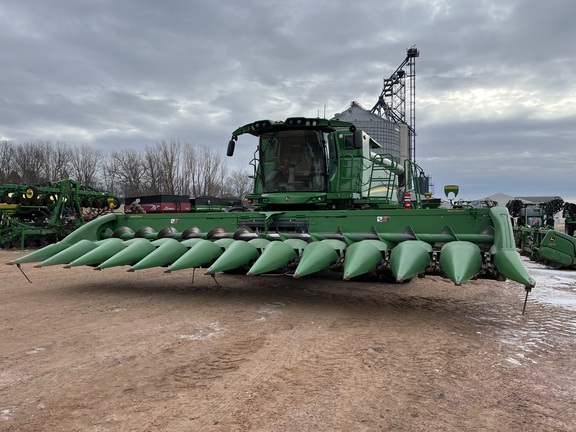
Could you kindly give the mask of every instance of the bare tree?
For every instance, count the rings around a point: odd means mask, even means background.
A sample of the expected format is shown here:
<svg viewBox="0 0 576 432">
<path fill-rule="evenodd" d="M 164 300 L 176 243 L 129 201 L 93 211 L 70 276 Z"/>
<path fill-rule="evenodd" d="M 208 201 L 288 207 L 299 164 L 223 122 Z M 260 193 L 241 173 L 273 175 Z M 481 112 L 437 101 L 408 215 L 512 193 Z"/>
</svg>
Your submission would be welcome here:
<svg viewBox="0 0 576 432">
<path fill-rule="evenodd" d="M 168 143 L 165 141 L 161 141 L 151 148 L 146 147 L 145 159 L 151 187 L 157 189 L 155 193 L 172 194 L 183 194 L 184 192 L 180 187 L 181 167 L 180 160 L 182 144 L 178 141 L 172 141 Z"/>
<path fill-rule="evenodd" d="M 103 157 L 100 151 L 86 144 L 85 144 L 80 147 L 75 147 L 72 152 L 71 165 L 71 169 L 70 174 L 75 180 L 84 185 L 92 187 L 96 187 L 99 181 L 99 168 Z"/>
<path fill-rule="evenodd" d="M 123 186 L 120 177 L 119 173 L 115 165 L 113 155 L 110 155 L 103 159 L 102 166 L 102 177 L 100 185 L 100 188 L 113 193 L 122 194 L 123 192 Z"/>
<path fill-rule="evenodd" d="M 191 193 L 193 196 L 212 195 L 216 196 L 221 195 L 224 190 L 225 182 L 227 175 L 227 166 L 220 153 L 213 150 L 206 146 L 200 146 L 196 152 L 197 156 L 194 160 L 191 167 Z"/>
<path fill-rule="evenodd" d="M 68 178 L 70 176 L 71 164 L 73 157 L 73 151 L 66 143 L 58 141 L 54 145 L 48 142 L 44 144 L 44 154 L 42 170 L 42 178 L 48 181 L 57 181 Z"/>
<path fill-rule="evenodd" d="M 191 144 L 187 143 L 184 146 L 184 148 L 181 160 L 181 167 L 182 173 L 180 181 L 180 189 L 183 194 L 194 195 L 193 188 L 194 179 L 195 171 L 195 165 L 198 158 L 198 153 L 195 146 Z"/>
<path fill-rule="evenodd" d="M 130 197 L 140 195 L 150 194 L 149 190 L 149 186 L 146 181 L 146 164 L 142 155 L 134 150 L 124 150 L 113 152 L 111 156 L 111 160 L 107 168 L 108 172 L 113 171 L 117 176 L 118 181 L 122 185 L 117 189 L 122 191 L 125 197 Z"/>
<path fill-rule="evenodd" d="M 151 148 L 147 147 L 145 152 L 142 156 L 142 162 L 144 171 L 142 179 L 142 189 L 147 194 L 161 194 L 160 166 L 159 159 L 154 147 Z"/>
<path fill-rule="evenodd" d="M 231 173 L 228 177 L 226 181 L 226 187 L 222 194 L 238 197 L 243 200 L 246 195 L 252 191 L 253 184 L 253 180 L 250 176 L 252 175 L 245 169 L 239 167 Z"/>
<path fill-rule="evenodd" d="M 128 150 L 115 151 L 105 156 L 99 150 L 87 145 L 72 147 L 63 142 L 52 143 L 41 141 L 33 141 L 18 145 L 8 141 L 0 141 L 0 182 L 10 181 L 32 183 L 61 180 L 69 177 L 86 186 L 97 187 L 126 196 L 150 195 L 159 193 L 197 196 L 208 195 L 222 196 L 231 195 L 243 197 L 246 193 L 250 183 L 247 173 L 239 169 L 230 175 L 222 154 L 207 146 L 198 146 L 176 140 L 160 142 L 144 151 Z"/>
<path fill-rule="evenodd" d="M 36 183 L 48 180 L 42 176 L 43 167 L 45 163 L 46 150 L 46 143 L 39 141 L 29 141 L 15 147 L 14 157 L 13 159 L 15 170 L 20 174 L 22 183 Z"/>
<path fill-rule="evenodd" d="M 170 144 L 163 141 L 158 146 L 161 171 L 161 188 L 167 192 L 165 193 L 175 194 L 176 192 L 178 180 L 180 173 L 179 164 L 181 145 L 179 141 L 171 141 Z"/>
<path fill-rule="evenodd" d="M 18 145 L 10 141 L 6 141 L 0 142 L 0 182 L 11 181 L 22 183 L 37 183 L 49 181 L 56 181 L 68 177 L 69 175 L 72 152 L 71 148 L 61 141 L 54 144 L 48 141 L 37 141 L 25 142 L 25 143 Z"/>
<path fill-rule="evenodd" d="M 14 145 L 12 141 L 2 140 L 4 141 L 0 141 L 0 184 L 2 184 L 11 181 L 9 179 L 10 175 L 13 170 L 13 162 L 12 164 L 14 149 Z"/>
</svg>

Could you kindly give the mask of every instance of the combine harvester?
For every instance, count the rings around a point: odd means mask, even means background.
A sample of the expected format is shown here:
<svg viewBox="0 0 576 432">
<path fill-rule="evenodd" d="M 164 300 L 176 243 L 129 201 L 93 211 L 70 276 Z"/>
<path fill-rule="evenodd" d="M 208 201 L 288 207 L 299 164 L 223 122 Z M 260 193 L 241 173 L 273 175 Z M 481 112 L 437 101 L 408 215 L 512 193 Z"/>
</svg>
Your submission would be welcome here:
<svg viewBox="0 0 576 432">
<path fill-rule="evenodd" d="M 503 281 L 507 278 L 522 284 L 528 293 L 536 282 L 527 272 L 515 247 L 510 215 L 505 207 L 439 209 L 440 200 L 425 199 L 418 189 L 417 178 L 423 171 L 408 159 L 402 166 L 392 158 L 373 152 L 380 147 L 371 137 L 348 122 L 314 118 L 290 118 L 277 122 L 263 120 L 245 125 L 233 132 L 227 154 L 232 157 L 238 136 L 249 134 L 260 138 L 252 164 L 254 168 L 254 191 L 247 197 L 254 211 L 223 211 L 162 214 L 108 214 L 84 225 L 61 241 L 14 260 L 10 264 L 39 262 L 38 267 L 61 265 L 68 267 L 91 266 L 99 270 L 117 266 L 130 266 L 128 272 L 160 266 L 167 272 L 203 267 L 210 276 L 220 272 L 243 272 L 251 276 L 279 272 L 298 278 L 325 271 L 340 272 L 345 281 L 371 274 L 400 283 L 427 274 L 446 276 L 457 285 L 479 276 Z"/>
</svg>

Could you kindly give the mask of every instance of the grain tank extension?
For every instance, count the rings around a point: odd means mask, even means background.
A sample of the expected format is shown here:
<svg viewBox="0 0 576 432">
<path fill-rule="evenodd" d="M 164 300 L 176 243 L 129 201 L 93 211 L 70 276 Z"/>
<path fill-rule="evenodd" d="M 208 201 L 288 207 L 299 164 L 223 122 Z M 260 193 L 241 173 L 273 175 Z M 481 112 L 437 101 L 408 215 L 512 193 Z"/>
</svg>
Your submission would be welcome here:
<svg viewBox="0 0 576 432">
<path fill-rule="evenodd" d="M 265 120 L 253 122 L 235 130 L 228 147 L 228 156 L 232 156 L 239 137 L 248 134 L 259 138 L 253 161 L 254 190 L 248 197 L 253 206 L 252 211 L 164 214 L 111 214 L 98 218 L 77 230 L 61 241 L 15 260 L 11 264 L 38 262 L 38 266 L 61 265 L 68 267 L 86 265 L 101 269 L 117 266 L 129 266 L 129 271 L 161 266 L 168 272 L 202 267 L 211 275 L 221 272 L 242 272 L 251 276 L 279 272 L 298 278 L 325 271 L 340 272 L 345 281 L 367 275 L 378 275 L 384 280 L 402 282 L 424 274 L 444 275 L 458 285 L 476 277 L 514 280 L 529 289 L 536 283 L 525 268 L 515 247 L 510 216 L 505 207 L 440 209 L 438 200 L 424 198 L 415 180 L 423 171 L 410 161 L 400 165 L 394 158 L 374 152 L 380 146 L 369 135 L 346 122 L 315 118 L 290 118 L 279 122 Z"/>
</svg>

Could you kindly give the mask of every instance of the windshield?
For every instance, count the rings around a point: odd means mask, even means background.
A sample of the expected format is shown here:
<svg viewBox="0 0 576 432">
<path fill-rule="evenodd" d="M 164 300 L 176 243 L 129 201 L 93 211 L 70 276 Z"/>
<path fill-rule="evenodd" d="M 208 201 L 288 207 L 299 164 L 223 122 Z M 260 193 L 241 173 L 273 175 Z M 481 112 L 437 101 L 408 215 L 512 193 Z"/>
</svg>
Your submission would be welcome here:
<svg viewBox="0 0 576 432">
<path fill-rule="evenodd" d="M 264 191 L 266 193 L 286 191 L 324 191 L 326 183 L 326 167 L 324 147 L 320 132 L 316 131 L 284 131 L 260 136 L 260 158 Z"/>
</svg>

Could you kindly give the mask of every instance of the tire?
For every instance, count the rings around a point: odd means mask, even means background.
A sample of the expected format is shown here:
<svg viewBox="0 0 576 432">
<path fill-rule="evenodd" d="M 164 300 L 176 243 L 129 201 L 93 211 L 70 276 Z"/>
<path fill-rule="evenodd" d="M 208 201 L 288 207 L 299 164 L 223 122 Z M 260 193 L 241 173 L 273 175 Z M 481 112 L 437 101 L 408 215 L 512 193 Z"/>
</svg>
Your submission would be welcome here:
<svg viewBox="0 0 576 432">
<path fill-rule="evenodd" d="M 2 202 L 6 203 L 7 204 L 12 204 L 13 202 L 13 195 L 10 195 L 10 193 L 12 192 L 9 191 L 5 192 L 2 198 Z"/>
<path fill-rule="evenodd" d="M 109 202 L 107 206 L 111 209 L 118 209 L 120 207 L 120 203 L 119 202 L 116 198 L 112 198 L 111 201 L 112 202 Z M 109 205 L 112 204 L 112 206 Z"/>
<path fill-rule="evenodd" d="M 33 202 L 36 198 L 38 194 L 38 191 L 36 187 L 32 186 L 29 186 L 25 191 L 25 197 L 31 202 Z"/>
</svg>

